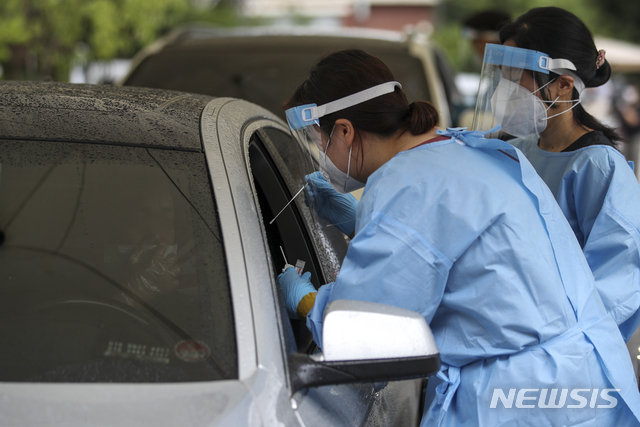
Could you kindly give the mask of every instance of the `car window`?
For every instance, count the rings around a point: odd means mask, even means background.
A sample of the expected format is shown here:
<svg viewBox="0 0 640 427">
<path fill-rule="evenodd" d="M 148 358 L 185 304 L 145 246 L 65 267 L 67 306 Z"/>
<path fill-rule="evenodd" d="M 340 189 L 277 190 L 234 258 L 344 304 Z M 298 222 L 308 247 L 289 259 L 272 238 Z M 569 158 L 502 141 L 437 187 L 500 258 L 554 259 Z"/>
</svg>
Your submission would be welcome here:
<svg viewBox="0 0 640 427">
<path fill-rule="evenodd" d="M 0 381 L 142 382 L 198 381 L 237 378 L 237 356 L 229 289 L 222 241 L 203 153 L 135 147 L 55 142 L 19 141 L 0 141 L 0 253 L 0 335 L 4 350 L 0 354 Z"/>
<path fill-rule="evenodd" d="M 253 135 L 249 148 L 249 156 L 254 184 L 266 234 L 268 246 L 273 264 L 272 268 L 275 275 L 280 274 L 286 261 L 292 265 L 300 265 L 304 271 L 311 271 L 311 281 L 316 288 L 335 279 L 346 250 L 345 236 L 334 228 L 318 229 L 313 223 L 302 193 L 289 206 L 285 207 L 292 197 L 301 188 L 304 177 L 297 165 L 300 153 L 299 148 L 290 135 L 274 128 L 264 128 Z M 298 352 L 311 352 L 315 348 L 311 335 L 303 321 L 294 320 L 291 322 Z M 280 213 L 277 219 L 272 221 Z"/>
<path fill-rule="evenodd" d="M 301 227 L 306 230 L 305 238 L 309 240 L 309 245 L 314 248 L 323 276 L 320 280 L 320 285 L 334 281 L 340 269 L 341 264 L 348 247 L 348 238 L 334 226 L 320 227 L 315 221 L 305 200 L 304 193 L 300 193 L 291 205 L 291 211 L 298 214 Z M 301 157 L 307 155 L 289 132 L 284 132 L 275 128 L 266 127 L 255 133 L 255 139 L 261 142 L 265 148 L 266 155 L 270 160 L 274 173 L 280 177 L 278 181 L 281 187 L 289 195 L 284 204 L 305 185 L 304 168 L 300 168 Z M 276 215 L 284 205 L 279 201 L 273 204 L 277 208 Z M 279 218 L 273 225 L 278 225 Z M 289 208 L 281 214 L 284 215 Z"/>
</svg>

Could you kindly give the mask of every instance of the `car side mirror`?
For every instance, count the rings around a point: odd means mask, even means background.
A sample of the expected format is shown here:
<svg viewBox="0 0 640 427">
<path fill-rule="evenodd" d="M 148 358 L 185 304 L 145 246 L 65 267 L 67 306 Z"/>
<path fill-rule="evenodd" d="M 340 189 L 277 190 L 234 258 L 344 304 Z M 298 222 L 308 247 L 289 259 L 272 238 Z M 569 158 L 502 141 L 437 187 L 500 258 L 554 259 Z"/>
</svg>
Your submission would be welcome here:
<svg viewBox="0 0 640 427">
<path fill-rule="evenodd" d="M 291 381 L 294 390 L 320 385 L 399 380 L 424 377 L 435 374 L 440 369 L 440 360 L 439 351 L 432 333 L 424 318 L 416 312 L 388 305 L 363 301 L 347 300 L 335 300 L 326 307 L 323 322 L 323 354 L 311 356 L 295 353 L 291 356 Z"/>
</svg>

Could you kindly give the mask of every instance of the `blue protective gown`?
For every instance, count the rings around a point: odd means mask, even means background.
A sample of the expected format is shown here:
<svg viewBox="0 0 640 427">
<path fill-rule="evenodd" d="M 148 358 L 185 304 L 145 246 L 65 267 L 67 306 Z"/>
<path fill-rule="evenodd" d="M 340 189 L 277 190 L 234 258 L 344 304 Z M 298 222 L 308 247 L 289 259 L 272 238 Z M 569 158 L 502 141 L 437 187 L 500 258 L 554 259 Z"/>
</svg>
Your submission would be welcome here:
<svg viewBox="0 0 640 427">
<path fill-rule="evenodd" d="M 335 282 L 321 287 L 306 322 L 321 347 L 322 316 L 327 303 L 339 299 L 365 300 L 398 306 L 421 313 L 430 325 L 441 353 L 442 367 L 438 375 L 443 381 L 422 421 L 422 426 L 613 426 L 640 425 L 640 399 L 631 361 L 616 323 L 605 310 L 580 247 L 551 193 L 522 153 L 503 141 L 482 139 L 475 133 L 447 130 L 457 138 L 434 142 L 398 154 L 369 177 L 357 210 L 356 232 Z M 597 396 L 591 408 L 591 389 L 619 389 L 614 408 L 602 408 L 608 403 Z M 584 389 L 585 408 L 568 407 L 581 404 L 580 398 L 561 401 L 562 390 Z M 557 396 L 552 402 L 562 407 L 542 410 L 555 388 Z M 498 390 L 514 399 L 492 403 Z M 522 408 L 533 402 L 534 408 Z"/>
<path fill-rule="evenodd" d="M 640 324 L 640 186 L 632 170 L 622 155 L 612 147 L 601 145 L 593 145 L 569 152 L 553 153 L 538 148 L 537 139 L 518 139 L 510 142 L 522 151 L 551 190 L 581 245 L 596 281 L 596 286 L 606 307 L 618 324 L 625 340 L 629 340 Z"/>
</svg>

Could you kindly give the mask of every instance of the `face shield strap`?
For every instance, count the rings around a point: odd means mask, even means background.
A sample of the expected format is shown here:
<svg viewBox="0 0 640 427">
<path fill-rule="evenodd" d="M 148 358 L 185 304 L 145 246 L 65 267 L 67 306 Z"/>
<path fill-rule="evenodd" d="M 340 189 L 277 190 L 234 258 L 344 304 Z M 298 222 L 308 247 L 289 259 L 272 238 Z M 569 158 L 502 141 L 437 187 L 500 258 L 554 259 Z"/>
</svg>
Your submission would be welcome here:
<svg viewBox="0 0 640 427">
<path fill-rule="evenodd" d="M 575 71 L 576 67 L 572 62 L 566 59 L 551 58 L 546 54 L 542 52 L 510 46 L 492 44 L 488 43 L 485 48 L 484 64 L 513 67 L 512 68 L 526 69 L 547 74 L 552 71 L 557 74 L 568 75 L 564 71 Z"/>
<path fill-rule="evenodd" d="M 574 82 L 574 87 L 577 91 L 580 99 L 582 93 L 586 87 L 584 83 L 579 76 L 578 76 L 573 72 L 567 69 L 556 69 L 558 70 L 553 70 L 554 73 L 561 75 L 565 75 L 573 78 Z"/>
<path fill-rule="evenodd" d="M 566 59 L 554 59 L 544 56 L 540 58 L 540 67 L 552 72 L 558 73 L 557 69 L 558 70 L 576 70 L 576 68 L 572 62 Z"/>
<path fill-rule="evenodd" d="M 364 90 L 337 100 L 318 106 L 315 104 L 308 104 L 288 109 L 285 113 L 291 130 L 295 130 L 310 125 L 319 125 L 319 118 L 364 102 L 395 91 L 395 87 L 403 88 L 399 82 L 391 81 Z"/>
<path fill-rule="evenodd" d="M 566 59 L 553 59 L 546 57 L 540 58 L 544 63 L 547 70 L 556 74 L 560 75 L 564 75 L 572 77 L 574 81 L 574 86 L 578 92 L 579 96 L 580 97 L 585 88 L 584 82 L 573 72 L 577 70 L 574 64 L 570 61 Z"/>
<path fill-rule="evenodd" d="M 317 107 L 319 116 L 318 118 L 350 107 L 389 93 L 394 92 L 396 86 L 402 88 L 401 83 L 393 81 L 381 84 L 345 97 L 328 103 L 321 106 Z"/>
</svg>

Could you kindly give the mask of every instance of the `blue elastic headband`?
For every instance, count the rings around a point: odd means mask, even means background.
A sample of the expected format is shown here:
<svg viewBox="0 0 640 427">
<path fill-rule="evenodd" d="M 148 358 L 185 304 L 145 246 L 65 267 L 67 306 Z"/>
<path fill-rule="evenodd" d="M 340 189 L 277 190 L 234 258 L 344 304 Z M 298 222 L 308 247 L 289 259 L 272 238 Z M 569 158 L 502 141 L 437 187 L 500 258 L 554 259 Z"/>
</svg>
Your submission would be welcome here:
<svg viewBox="0 0 640 427">
<path fill-rule="evenodd" d="M 531 70 L 547 74 L 551 71 L 558 70 L 576 70 L 575 66 L 569 60 L 563 59 L 553 59 L 544 53 L 532 50 L 509 46 L 493 44 L 488 43 L 485 48 L 484 63 L 487 64 L 499 65 Z"/>
<path fill-rule="evenodd" d="M 315 124 L 315 125 L 319 125 L 319 120 L 312 112 L 312 107 L 317 107 L 316 104 L 307 104 L 287 109 L 285 112 L 288 123 L 291 129 L 294 130 L 307 126 Z"/>
</svg>

